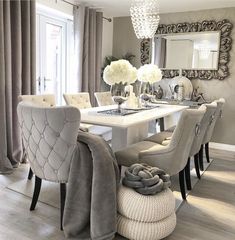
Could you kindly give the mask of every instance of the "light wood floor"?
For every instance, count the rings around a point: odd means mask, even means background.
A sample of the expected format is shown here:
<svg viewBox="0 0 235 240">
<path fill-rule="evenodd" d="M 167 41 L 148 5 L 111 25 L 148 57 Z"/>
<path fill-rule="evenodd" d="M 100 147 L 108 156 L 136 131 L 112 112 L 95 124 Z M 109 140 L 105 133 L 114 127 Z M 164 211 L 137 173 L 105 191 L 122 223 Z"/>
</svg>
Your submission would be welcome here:
<svg viewBox="0 0 235 240">
<path fill-rule="evenodd" d="M 173 234 L 165 239 L 170 240 L 235 240 L 235 158 L 234 153 L 230 154 L 220 151 L 212 151 L 215 158 L 209 168 L 191 192 L 177 214 L 177 226 Z M 59 210 L 55 208 L 39 202 L 36 210 L 30 213 L 29 208 L 31 199 L 23 195 L 6 188 L 11 184 L 26 178 L 27 172 L 26 166 L 20 166 L 12 175 L 6 176 L 0 175 L 0 240 L 42 240 L 47 239 L 52 240 L 59 240 L 64 239 L 63 233 L 59 229 Z"/>
</svg>

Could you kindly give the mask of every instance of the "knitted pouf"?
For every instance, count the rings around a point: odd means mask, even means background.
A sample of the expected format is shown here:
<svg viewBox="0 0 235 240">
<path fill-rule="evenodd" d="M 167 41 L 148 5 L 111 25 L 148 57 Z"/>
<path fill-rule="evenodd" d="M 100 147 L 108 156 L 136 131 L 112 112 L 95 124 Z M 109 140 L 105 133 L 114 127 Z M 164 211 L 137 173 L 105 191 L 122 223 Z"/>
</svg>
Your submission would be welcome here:
<svg viewBox="0 0 235 240">
<path fill-rule="evenodd" d="M 172 214 L 164 219 L 152 223 L 148 223 L 131 220 L 122 216 L 118 213 L 117 224 L 117 232 L 121 235 L 128 239 L 133 240 L 158 240 L 166 237 L 172 233 L 176 225 L 176 216 L 174 211 Z"/>
<path fill-rule="evenodd" d="M 124 186 L 120 186 L 118 193 L 117 201 L 118 205 L 118 211 L 122 216 L 132 220 L 151 223 L 164 219 L 174 213 L 175 209 L 175 199 L 173 194 L 171 190 L 167 188 L 167 189 L 155 195 L 149 196 L 143 195 L 138 193 L 134 190 L 130 188 Z M 141 238 L 144 239 L 146 238 Z"/>
</svg>

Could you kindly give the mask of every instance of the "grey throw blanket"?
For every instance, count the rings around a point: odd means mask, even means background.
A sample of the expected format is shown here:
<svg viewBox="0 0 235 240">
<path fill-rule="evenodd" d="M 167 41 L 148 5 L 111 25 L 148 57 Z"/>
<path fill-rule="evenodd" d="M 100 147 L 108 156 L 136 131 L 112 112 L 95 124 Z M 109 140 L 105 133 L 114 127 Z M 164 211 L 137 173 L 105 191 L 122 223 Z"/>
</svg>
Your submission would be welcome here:
<svg viewBox="0 0 235 240">
<path fill-rule="evenodd" d="M 117 210 L 116 205 L 116 192 L 120 176 L 116 160 L 110 147 L 101 137 L 84 132 L 79 132 L 78 137 L 77 150 L 72 160 L 70 169 L 66 199 L 65 204 L 63 224 L 65 236 L 70 239 L 81 239 L 104 240 L 108 240 L 113 239 L 116 231 L 116 214 Z"/>
</svg>

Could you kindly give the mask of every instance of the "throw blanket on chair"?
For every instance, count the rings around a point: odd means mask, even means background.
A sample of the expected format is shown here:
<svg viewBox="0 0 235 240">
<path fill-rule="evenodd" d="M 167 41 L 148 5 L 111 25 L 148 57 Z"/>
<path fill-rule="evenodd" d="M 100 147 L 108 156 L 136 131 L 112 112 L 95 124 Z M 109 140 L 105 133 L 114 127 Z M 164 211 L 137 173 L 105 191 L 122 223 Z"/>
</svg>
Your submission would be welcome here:
<svg viewBox="0 0 235 240">
<path fill-rule="evenodd" d="M 78 137 L 77 150 L 72 160 L 70 169 L 64 213 L 63 224 L 65 236 L 70 239 L 110 240 L 114 238 L 116 230 L 116 214 L 117 210 L 116 205 L 116 194 L 120 176 L 116 160 L 110 147 L 101 137 L 84 132 L 79 132 Z"/>
</svg>

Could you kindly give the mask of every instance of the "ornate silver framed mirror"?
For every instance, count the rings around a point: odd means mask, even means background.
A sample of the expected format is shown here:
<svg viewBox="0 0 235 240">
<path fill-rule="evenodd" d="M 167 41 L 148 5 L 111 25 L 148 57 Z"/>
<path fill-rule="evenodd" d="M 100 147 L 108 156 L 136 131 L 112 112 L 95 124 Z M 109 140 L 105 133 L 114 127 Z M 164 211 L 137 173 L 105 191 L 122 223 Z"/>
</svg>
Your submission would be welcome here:
<svg viewBox="0 0 235 240">
<path fill-rule="evenodd" d="M 233 26 L 227 19 L 218 22 L 214 21 L 207 21 L 191 23 L 182 23 L 166 25 L 160 24 L 153 40 L 145 39 L 141 41 L 141 63 L 146 64 L 152 62 L 158 65 L 162 70 L 164 78 L 171 78 L 179 75 L 179 70 L 182 69 L 182 74 L 190 79 L 196 78 L 205 80 L 216 79 L 222 80 L 229 76 L 229 71 L 228 64 L 230 59 L 230 55 L 229 53 L 232 47 L 231 31 Z"/>
</svg>

